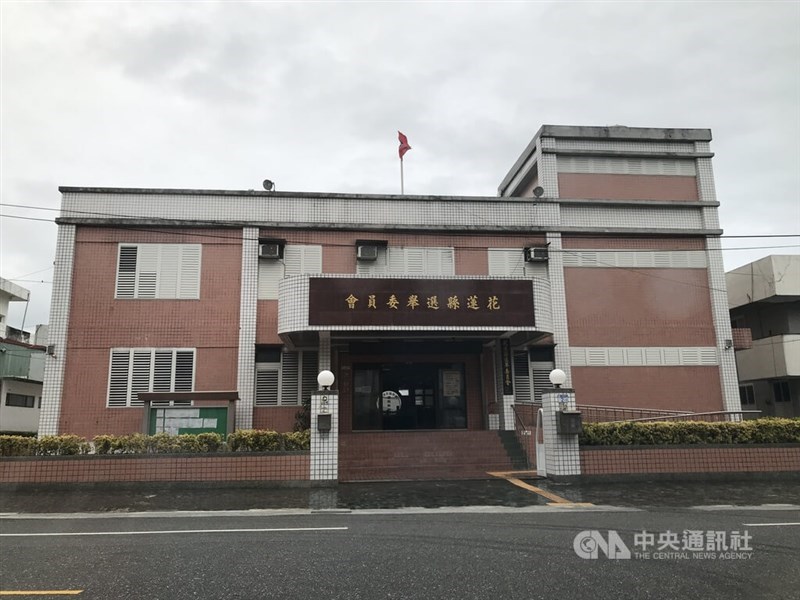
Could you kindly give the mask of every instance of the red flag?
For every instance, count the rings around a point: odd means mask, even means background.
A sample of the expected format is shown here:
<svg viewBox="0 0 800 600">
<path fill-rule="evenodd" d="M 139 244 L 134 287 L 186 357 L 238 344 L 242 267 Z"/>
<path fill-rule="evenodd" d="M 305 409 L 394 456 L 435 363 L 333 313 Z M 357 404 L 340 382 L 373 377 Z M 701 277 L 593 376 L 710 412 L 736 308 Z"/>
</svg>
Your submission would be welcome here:
<svg viewBox="0 0 800 600">
<path fill-rule="evenodd" d="M 402 161 L 404 154 L 412 147 L 408 143 L 407 137 L 402 133 L 398 130 L 398 138 L 400 143 L 399 150 L 399 156 Z"/>
</svg>

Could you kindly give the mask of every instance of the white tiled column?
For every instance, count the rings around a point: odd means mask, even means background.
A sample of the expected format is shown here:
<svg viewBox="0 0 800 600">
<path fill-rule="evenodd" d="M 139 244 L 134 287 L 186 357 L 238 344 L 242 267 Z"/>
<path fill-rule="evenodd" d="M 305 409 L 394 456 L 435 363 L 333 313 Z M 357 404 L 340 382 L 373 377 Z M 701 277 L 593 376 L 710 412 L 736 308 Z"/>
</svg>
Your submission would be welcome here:
<svg viewBox="0 0 800 600">
<path fill-rule="evenodd" d="M 575 394 L 574 390 L 567 388 L 551 389 L 543 390 L 542 397 L 543 419 L 543 434 L 545 447 L 546 465 L 547 474 L 557 476 L 581 475 L 578 435 L 562 435 L 557 433 L 556 421 L 560 410 L 575 410 L 576 406 Z"/>
<path fill-rule="evenodd" d="M 510 430 L 515 430 L 515 418 L 513 406 L 515 401 L 514 395 L 503 395 L 503 430 L 509 431 Z"/>
<path fill-rule="evenodd" d="M 258 289 L 258 228 L 244 227 L 242 233 L 242 258 L 241 275 L 239 341 L 237 385 L 239 397 L 236 408 L 236 429 L 252 429 L 255 388 L 255 351 Z"/>
<path fill-rule="evenodd" d="M 561 233 L 547 233 L 547 241 L 549 245 L 548 276 L 550 281 L 553 331 L 553 338 L 555 345 L 555 368 L 563 370 L 566 375 L 566 387 L 572 386 L 570 355 L 569 334 L 567 317 L 565 283 L 561 237 Z"/>
<path fill-rule="evenodd" d="M 45 357 L 45 365 L 41 408 L 38 432 L 38 436 L 59 434 L 58 430 L 67 348 L 66 349 L 70 308 L 76 225 L 59 225 L 54 266 L 53 285 L 49 323 L 49 345 L 53 345 L 53 354 Z"/>
<path fill-rule="evenodd" d="M 311 468 L 310 479 L 317 481 L 338 481 L 338 394 L 334 391 L 320 391 L 311 395 L 311 448 L 310 452 Z M 318 432 L 318 416 L 323 407 L 331 414 L 331 430 L 327 432 Z"/>
<path fill-rule="evenodd" d="M 727 344 L 732 343 L 732 334 L 720 237 L 716 236 L 707 236 L 706 241 L 709 286 L 717 349 L 719 354 L 720 376 L 724 411 L 741 411 L 741 403 L 738 390 L 738 377 L 736 368 L 735 351 Z M 712 163 L 710 158 L 697 158 L 697 175 L 700 200 L 706 202 L 716 202 L 716 197 Z M 705 229 L 720 229 L 717 206 L 702 208 Z M 710 148 L 707 142 L 698 142 L 695 150 L 699 152 L 708 152 Z"/>
</svg>

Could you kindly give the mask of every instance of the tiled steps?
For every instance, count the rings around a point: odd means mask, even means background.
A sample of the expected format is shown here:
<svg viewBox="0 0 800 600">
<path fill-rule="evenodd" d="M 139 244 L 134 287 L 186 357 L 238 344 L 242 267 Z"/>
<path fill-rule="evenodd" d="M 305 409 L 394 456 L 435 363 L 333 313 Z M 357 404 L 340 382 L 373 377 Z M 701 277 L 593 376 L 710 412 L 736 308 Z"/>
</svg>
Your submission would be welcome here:
<svg viewBox="0 0 800 600">
<path fill-rule="evenodd" d="M 392 432 L 341 434 L 339 440 L 339 477 L 341 481 L 452 479 L 487 478 L 490 471 L 508 471 L 527 468 L 524 455 L 512 432 L 485 431 L 411 432 Z"/>
</svg>

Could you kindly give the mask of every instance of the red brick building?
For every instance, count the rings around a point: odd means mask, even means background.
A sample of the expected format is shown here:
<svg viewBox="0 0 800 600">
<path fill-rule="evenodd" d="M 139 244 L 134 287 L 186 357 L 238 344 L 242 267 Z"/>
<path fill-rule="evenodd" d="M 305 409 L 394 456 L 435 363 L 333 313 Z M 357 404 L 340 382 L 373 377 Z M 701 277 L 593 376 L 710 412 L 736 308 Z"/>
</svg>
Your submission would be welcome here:
<svg viewBox="0 0 800 600">
<path fill-rule="evenodd" d="M 481 432 L 514 428 L 513 405 L 534 402 L 552 367 L 563 368 L 580 404 L 700 411 L 740 409 L 722 262 L 709 130 L 543 126 L 504 178 L 497 197 L 408 196 L 171 189 L 63 188 L 51 318 L 52 354 L 47 361 L 40 433 L 117 434 L 143 430 L 142 392 L 237 391 L 235 428 L 293 429 L 299 405 L 316 389 L 316 373 L 326 367 L 336 373 L 340 404 L 339 427 L 343 470 L 355 435 L 369 431 L 360 440 L 377 439 L 391 430 L 416 430 L 415 444 L 445 439 L 455 431 Z M 203 429 L 202 422 L 185 422 L 181 430 Z"/>
</svg>

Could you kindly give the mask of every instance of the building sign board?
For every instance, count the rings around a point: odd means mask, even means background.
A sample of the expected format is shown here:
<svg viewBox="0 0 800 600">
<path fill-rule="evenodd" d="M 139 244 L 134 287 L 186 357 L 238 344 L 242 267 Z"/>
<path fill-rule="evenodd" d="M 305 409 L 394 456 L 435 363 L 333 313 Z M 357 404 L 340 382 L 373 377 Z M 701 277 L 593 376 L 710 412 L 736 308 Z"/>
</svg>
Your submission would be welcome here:
<svg viewBox="0 0 800 600">
<path fill-rule="evenodd" d="M 309 325 L 326 326 L 419 326 L 530 327 L 535 325 L 532 282 L 523 280 L 445 279 L 309 278 Z"/>
</svg>

